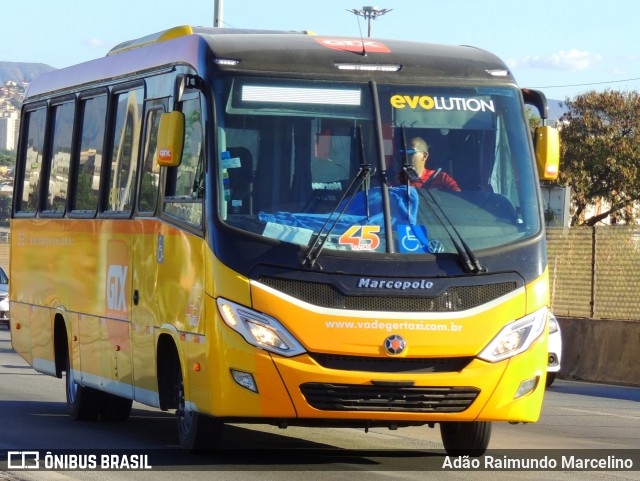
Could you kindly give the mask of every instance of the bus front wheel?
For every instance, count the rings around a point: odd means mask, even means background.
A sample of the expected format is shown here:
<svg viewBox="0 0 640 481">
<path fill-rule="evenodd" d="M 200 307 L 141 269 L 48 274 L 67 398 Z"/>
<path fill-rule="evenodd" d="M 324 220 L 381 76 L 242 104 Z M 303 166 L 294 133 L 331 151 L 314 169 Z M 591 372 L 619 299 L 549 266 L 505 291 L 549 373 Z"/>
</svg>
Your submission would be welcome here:
<svg viewBox="0 0 640 481">
<path fill-rule="evenodd" d="M 556 373 L 554 372 L 548 372 L 547 375 L 545 387 L 550 387 L 553 383 L 556 377 Z"/>
<path fill-rule="evenodd" d="M 180 367 L 178 364 L 176 371 L 176 386 L 178 398 L 176 415 L 178 419 L 178 432 L 181 447 L 185 450 L 191 452 L 204 452 L 218 449 L 221 437 L 223 426 L 222 422 L 214 418 L 194 411 L 188 408 L 186 400 L 184 384 Z"/>
<path fill-rule="evenodd" d="M 489 444 L 492 428 L 491 422 L 484 422 L 476 421 L 474 422 L 440 422 L 440 428 L 441 436 L 444 447 L 448 455 L 458 456 L 462 455 L 475 456 L 480 456 L 484 454 Z"/>
</svg>

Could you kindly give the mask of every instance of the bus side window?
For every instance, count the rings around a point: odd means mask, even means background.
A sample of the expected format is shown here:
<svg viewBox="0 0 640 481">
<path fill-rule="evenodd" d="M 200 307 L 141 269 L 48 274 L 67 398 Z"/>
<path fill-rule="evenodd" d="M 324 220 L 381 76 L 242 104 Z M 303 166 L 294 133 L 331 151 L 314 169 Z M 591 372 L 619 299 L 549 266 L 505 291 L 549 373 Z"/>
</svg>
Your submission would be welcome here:
<svg viewBox="0 0 640 481">
<path fill-rule="evenodd" d="M 16 210 L 25 213 L 35 213 L 38 209 L 39 200 L 40 180 L 42 176 L 41 167 L 42 169 L 46 121 L 47 113 L 46 107 L 42 107 L 26 113 L 25 126 L 23 130 L 27 137 L 22 149 L 22 157 L 20 161 L 22 165 L 22 185 L 21 196 L 16 204 Z"/>
<path fill-rule="evenodd" d="M 159 177 L 159 165 L 155 162 L 157 151 L 157 147 L 158 133 L 161 115 L 165 112 L 164 105 L 152 105 L 147 107 L 148 112 L 146 120 L 144 144 L 144 159 L 143 170 L 141 174 L 140 194 L 138 204 L 138 211 L 142 213 L 153 214 L 155 211 L 158 195 Z"/>
<path fill-rule="evenodd" d="M 144 96 L 144 92 L 142 88 L 117 94 L 115 105 L 116 111 L 115 128 L 112 134 L 112 147 L 108 196 L 108 202 L 105 211 L 109 213 L 131 213 L 134 194 L 140 133 L 142 109 L 141 102 Z"/>
<path fill-rule="evenodd" d="M 203 132 L 200 102 L 200 95 L 195 96 L 182 101 L 182 111 L 185 117 L 185 139 L 180 166 L 167 168 L 164 205 L 164 212 L 197 227 L 202 227 L 202 207 L 204 195 L 204 167 Z"/>
<path fill-rule="evenodd" d="M 107 106 L 107 95 L 102 95 L 82 100 L 80 105 L 81 125 L 79 158 L 73 162 L 78 162 L 75 176 L 75 194 L 71 201 L 71 212 L 79 214 L 95 214 L 98 205 L 100 181 L 100 177 L 102 166 L 104 135 Z"/>
<path fill-rule="evenodd" d="M 52 136 L 50 158 L 50 165 L 48 181 L 46 188 L 47 192 L 45 199 L 44 211 L 60 215 L 64 213 L 66 205 L 71 157 L 71 147 L 75 107 L 75 102 L 65 102 L 52 106 Z"/>
</svg>

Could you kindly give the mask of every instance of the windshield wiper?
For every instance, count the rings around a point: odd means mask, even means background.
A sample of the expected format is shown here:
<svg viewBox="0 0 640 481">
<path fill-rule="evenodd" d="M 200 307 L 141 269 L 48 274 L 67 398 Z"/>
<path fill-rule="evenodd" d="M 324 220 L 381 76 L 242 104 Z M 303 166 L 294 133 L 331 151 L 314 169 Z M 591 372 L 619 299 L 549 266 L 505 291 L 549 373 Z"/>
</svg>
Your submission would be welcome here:
<svg viewBox="0 0 640 481">
<path fill-rule="evenodd" d="M 371 170 L 366 177 L 364 177 L 363 183 L 364 187 L 366 208 L 366 216 L 368 220 L 370 217 L 370 205 L 369 200 L 370 180 L 371 176 L 375 173 L 375 168 L 370 165 L 365 163 L 365 156 L 364 143 L 362 134 L 361 125 L 358 125 L 357 128 L 358 144 L 359 152 L 359 157 L 361 169 L 365 167 Z M 360 170 L 356 176 L 356 178 L 360 174 Z"/>
<path fill-rule="evenodd" d="M 418 192 L 422 194 L 424 192 L 429 196 L 429 200 L 425 199 L 427 204 L 431 206 L 430 200 L 435 207 L 430 207 L 437 220 L 443 227 L 453 244 L 467 271 L 471 273 L 479 273 L 486 272 L 486 268 L 480 264 L 478 259 L 473 251 L 468 245 L 435 197 L 427 187 L 433 182 L 440 173 L 442 169 L 438 168 L 422 186 L 417 188 Z M 404 125 L 401 128 L 401 151 L 403 155 L 403 169 L 406 185 L 408 213 L 410 210 L 410 199 L 409 190 L 412 182 L 419 182 L 421 178 L 414 168 L 408 157 L 405 130 Z"/>
<path fill-rule="evenodd" d="M 403 169 L 402 169 L 405 174 L 406 185 L 409 186 L 411 182 L 418 182 L 421 180 L 419 175 L 416 171 L 413 165 L 409 160 L 407 149 L 405 130 L 405 126 L 401 126 L 401 152 L 403 156 Z"/>
<path fill-rule="evenodd" d="M 411 184 L 420 182 L 420 176 L 416 171 L 412 163 L 409 159 L 407 151 L 407 144 L 406 140 L 405 127 L 401 125 L 401 147 L 400 151 L 402 155 L 403 164 L 402 167 L 402 171 L 404 174 L 404 178 L 406 189 L 407 217 L 407 222 L 411 224 L 410 217 L 411 207 L 410 188 Z"/>
<path fill-rule="evenodd" d="M 358 172 L 335 207 L 329 215 L 313 242 L 307 251 L 301 263 L 302 266 L 313 267 L 330 235 L 340 219 L 347 209 L 362 186 L 375 172 L 375 167 L 369 164 L 365 164 L 360 167 Z M 347 197 L 349 198 L 338 215 L 336 213 Z M 335 217 L 330 227 L 325 234 L 325 230 L 334 215 Z"/>
<path fill-rule="evenodd" d="M 376 171 L 375 167 L 365 162 L 364 145 L 362 139 L 361 127 L 358 125 L 357 132 L 359 139 L 360 168 L 355 176 L 334 208 L 328 216 L 305 255 L 301 262 L 301 266 L 313 267 L 315 264 L 338 221 L 346 211 L 360 189 L 363 185 L 365 186 L 366 208 L 367 218 L 370 218 L 369 199 L 369 178 L 374 175 Z M 334 216 L 333 222 L 325 234 L 325 230 Z M 335 215 L 338 209 L 342 204 L 342 209 L 338 215 Z M 344 201 L 348 198 L 347 202 Z"/>
<path fill-rule="evenodd" d="M 420 194 L 430 196 L 425 200 L 429 206 L 433 203 L 431 210 L 438 221 L 447 233 L 460 257 L 463 265 L 469 273 L 477 274 L 486 272 L 486 268 L 482 265 L 473 251 L 466 242 L 446 213 L 437 199 L 430 190 L 419 188 Z"/>
</svg>

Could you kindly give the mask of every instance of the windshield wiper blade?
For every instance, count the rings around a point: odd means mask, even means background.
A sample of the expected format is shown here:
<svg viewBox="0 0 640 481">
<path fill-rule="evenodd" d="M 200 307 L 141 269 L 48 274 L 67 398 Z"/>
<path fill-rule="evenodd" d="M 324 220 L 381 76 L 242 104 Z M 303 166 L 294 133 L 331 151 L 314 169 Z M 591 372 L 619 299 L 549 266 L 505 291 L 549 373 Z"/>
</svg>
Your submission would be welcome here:
<svg viewBox="0 0 640 481">
<path fill-rule="evenodd" d="M 420 175 L 416 171 L 413 165 L 409 160 L 407 149 L 406 136 L 405 131 L 405 127 L 401 125 L 401 151 L 403 158 L 403 164 L 402 169 L 405 175 L 406 186 L 408 186 L 413 182 L 420 182 Z"/>
<path fill-rule="evenodd" d="M 476 274 L 486 272 L 486 268 L 482 265 L 473 251 L 466 242 L 446 213 L 437 199 L 429 189 L 419 189 L 420 193 L 426 193 L 429 197 L 426 204 L 431 205 L 430 200 L 433 204 L 431 209 L 438 221 L 447 233 L 460 257 L 463 265 L 469 273 Z"/>
<path fill-rule="evenodd" d="M 302 266 L 313 267 L 330 235 L 337 224 L 339 220 L 346 211 L 360 189 L 365 183 L 376 171 L 375 167 L 369 164 L 362 164 L 359 170 L 332 211 L 327 218 L 301 262 Z M 339 214 L 335 215 L 338 209 L 343 203 L 349 196 L 348 201 L 344 204 Z M 333 222 L 325 234 L 325 229 L 334 216 Z"/>
<path fill-rule="evenodd" d="M 366 164 L 367 168 L 371 168 L 371 165 L 365 163 L 365 156 L 364 143 L 362 134 L 361 125 L 357 125 L 358 144 L 361 168 L 363 168 Z M 364 179 L 364 187 L 366 207 L 366 215 L 368 220 L 370 217 L 370 205 L 369 200 L 370 180 L 371 176 L 375 173 L 375 167 Z"/>
<path fill-rule="evenodd" d="M 361 128 L 358 124 L 357 129 L 360 164 L 359 170 L 330 214 L 318 233 L 314 241 L 308 249 L 301 263 L 302 266 L 313 267 L 331 233 L 339 220 L 346 211 L 360 189 L 364 185 L 365 188 L 366 214 L 368 220 L 370 216 L 369 195 L 370 179 L 375 173 L 375 167 L 365 162 L 365 154 Z M 347 197 L 350 197 L 339 214 L 335 218 L 331 226 L 325 235 L 324 232 L 330 221 Z"/>
</svg>

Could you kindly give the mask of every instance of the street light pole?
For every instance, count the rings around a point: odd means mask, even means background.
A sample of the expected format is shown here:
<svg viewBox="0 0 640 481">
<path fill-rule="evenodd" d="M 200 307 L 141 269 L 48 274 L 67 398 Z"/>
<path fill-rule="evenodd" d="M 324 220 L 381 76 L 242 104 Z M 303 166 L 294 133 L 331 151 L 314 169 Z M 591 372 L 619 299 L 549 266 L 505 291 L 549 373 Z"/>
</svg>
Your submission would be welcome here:
<svg viewBox="0 0 640 481">
<path fill-rule="evenodd" d="M 353 9 L 346 11 L 353 13 L 357 16 L 362 16 L 368 23 L 368 37 L 371 37 L 371 20 L 375 20 L 379 16 L 383 15 L 393 10 L 394 9 L 382 9 L 378 7 L 368 6 L 364 6 L 361 10 Z"/>
<path fill-rule="evenodd" d="M 223 25 L 223 0 L 214 0 L 214 17 L 213 26 L 216 27 L 222 27 Z"/>
</svg>

